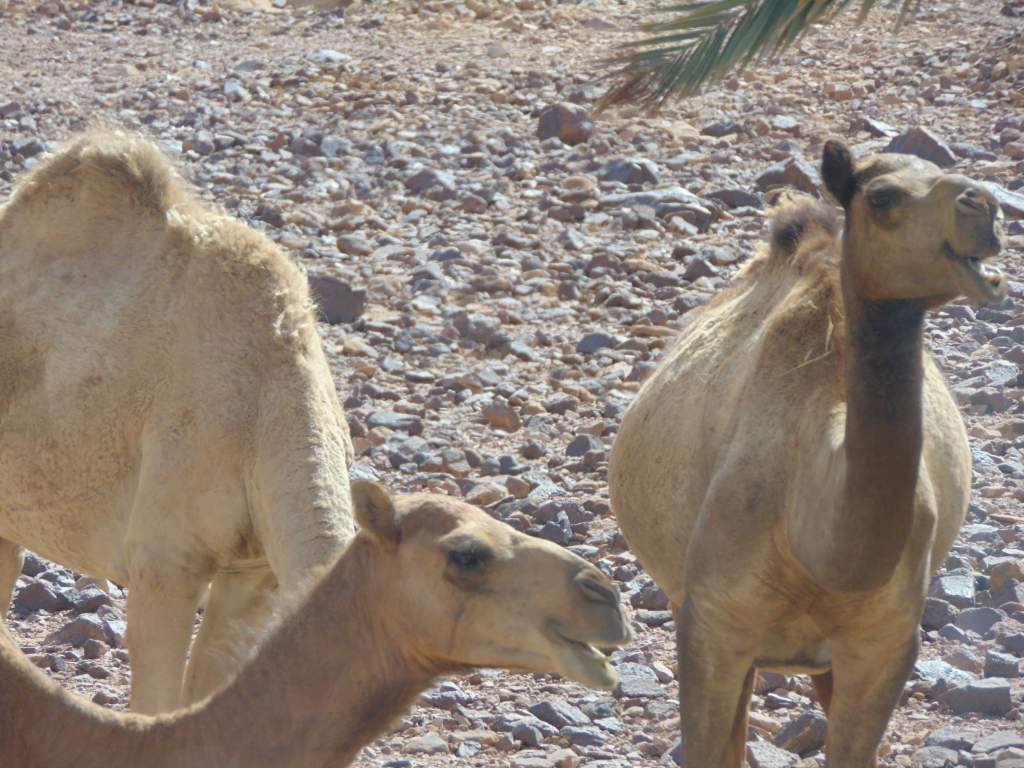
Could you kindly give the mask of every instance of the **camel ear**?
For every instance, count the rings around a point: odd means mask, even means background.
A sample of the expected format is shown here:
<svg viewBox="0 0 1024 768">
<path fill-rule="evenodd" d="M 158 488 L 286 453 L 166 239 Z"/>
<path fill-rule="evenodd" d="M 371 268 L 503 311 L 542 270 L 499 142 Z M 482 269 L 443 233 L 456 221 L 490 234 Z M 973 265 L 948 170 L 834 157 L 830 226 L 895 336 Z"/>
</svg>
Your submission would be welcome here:
<svg viewBox="0 0 1024 768">
<path fill-rule="evenodd" d="M 852 156 L 846 144 L 837 140 L 828 140 L 823 148 L 821 175 L 826 187 L 840 204 L 845 208 L 849 205 L 856 190 L 856 186 Z"/>
<path fill-rule="evenodd" d="M 380 484 L 369 480 L 356 479 L 351 482 L 351 493 L 356 521 L 361 529 L 378 543 L 392 551 L 397 548 L 400 538 L 400 528 L 392 497 L 387 488 Z"/>
</svg>

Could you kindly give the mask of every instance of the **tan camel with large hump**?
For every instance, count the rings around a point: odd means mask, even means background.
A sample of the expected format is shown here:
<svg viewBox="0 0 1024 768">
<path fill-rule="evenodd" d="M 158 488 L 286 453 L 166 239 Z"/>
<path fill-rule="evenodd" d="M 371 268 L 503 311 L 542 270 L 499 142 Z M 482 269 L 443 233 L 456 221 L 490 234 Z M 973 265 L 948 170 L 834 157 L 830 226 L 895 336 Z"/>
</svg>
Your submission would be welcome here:
<svg viewBox="0 0 1024 768">
<path fill-rule="evenodd" d="M 440 495 L 412 494 L 392 498 L 381 485 L 355 480 L 352 495 L 361 531 L 295 612 L 284 619 L 234 681 L 207 700 L 179 713 L 153 718 L 112 713 L 60 689 L 7 642 L 0 642 L 0 765 L 55 768 L 334 768 L 349 765 L 360 748 L 385 730 L 437 676 L 479 665 L 558 673 L 591 687 L 610 688 L 617 678 L 601 648 L 618 647 L 631 637 L 614 585 L 592 565 L 552 543 L 520 534 L 476 508 Z"/>
<path fill-rule="evenodd" d="M 748 705 L 756 668 L 811 673 L 829 720 L 827 757 L 830 768 L 870 766 L 918 650 L 918 627 L 930 575 L 942 562 L 965 515 L 972 461 L 961 417 L 932 359 L 921 347 L 925 311 L 959 296 L 986 302 L 1006 296 L 1005 280 L 979 263 L 1002 247 L 1002 215 L 994 198 L 976 183 L 910 156 L 884 154 L 853 162 L 845 145 L 830 141 L 824 148 L 822 179 L 846 211 L 843 236 L 833 210 L 809 199 L 784 206 L 773 223 L 770 247 L 689 325 L 627 410 L 610 459 L 611 504 L 631 547 L 673 604 L 677 619 L 681 717 L 687 765 L 736 768 L 743 765 Z"/>
<path fill-rule="evenodd" d="M 353 534 L 347 468 L 351 450 L 348 430 L 320 342 L 304 275 L 270 240 L 239 222 L 200 205 L 152 143 L 120 133 L 99 132 L 77 137 L 20 179 L 10 200 L 0 210 L 0 607 L 6 609 L 25 547 L 76 570 L 128 586 L 128 641 L 133 669 L 132 708 L 142 712 L 166 711 L 211 691 L 232 673 L 215 649 L 233 643 L 232 629 L 256 617 L 269 587 L 298 585 L 310 569 L 333 558 Z M 198 601 L 212 578 L 210 596 L 183 693 L 183 673 Z"/>
</svg>

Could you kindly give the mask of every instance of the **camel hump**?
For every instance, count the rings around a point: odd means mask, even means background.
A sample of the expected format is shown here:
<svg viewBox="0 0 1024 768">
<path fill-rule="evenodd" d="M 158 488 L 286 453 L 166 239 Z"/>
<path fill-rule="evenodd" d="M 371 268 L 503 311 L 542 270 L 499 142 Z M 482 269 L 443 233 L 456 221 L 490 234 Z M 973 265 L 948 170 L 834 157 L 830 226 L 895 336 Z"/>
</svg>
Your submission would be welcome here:
<svg viewBox="0 0 1024 768">
<path fill-rule="evenodd" d="M 785 193 L 778 201 L 774 209 L 769 240 L 769 252 L 771 260 L 782 259 L 788 261 L 812 242 L 819 243 L 821 239 L 835 243 L 841 230 L 839 219 L 834 209 L 820 201 L 803 194 Z"/>
<path fill-rule="evenodd" d="M 67 196 L 111 214 L 118 212 L 147 212 L 162 218 L 175 206 L 189 199 L 182 180 L 162 151 L 149 140 L 115 130 L 93 130 L 71 140 L 29 172 L 17 186 L 10 205 L 11 209 L 49 201 L 58 196 Z"/>
</svg>

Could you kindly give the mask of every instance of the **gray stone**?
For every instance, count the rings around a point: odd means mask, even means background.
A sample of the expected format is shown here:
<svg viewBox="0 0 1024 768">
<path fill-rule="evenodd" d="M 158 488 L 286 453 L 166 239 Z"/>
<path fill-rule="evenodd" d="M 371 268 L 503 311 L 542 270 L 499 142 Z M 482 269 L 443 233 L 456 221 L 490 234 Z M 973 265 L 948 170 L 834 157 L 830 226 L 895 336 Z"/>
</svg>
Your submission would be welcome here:
<svg viewBox="0 0 1024 768">
<path fill-rule="evenodd" d="M 1020 676 L 1019 660 L 1012 655 L 990 650 L 986 652 L 985 660 L 984 677 L 1015 678 Z"/>
<path fill-rule="evenodd" d="M 977 679 L 972 674 L 957 668 L 946 662 L 939 660 L 918 660 L 915 664 L 913 670 L 913 677 L 932 682 L 944 680 L 952 684 L 957 684 L 971 682 Z"/>
<path fill-rule="evenodd" d="M 602 349 L 613 348 L 620 343 L 619 339 L 609 334 L 601 332 L 593 332 L 585 335 L 578 343 L 576 347 L 576 351 L 582 354 L 588 355 L 596 353 Z"/>
<path fill-rule="evenodd" d="M 1002 611 L 989 607 L 975 607 L 965 609 L 958 614 L 955 620 L 956 625 L 962 629 L 974 632 L 980 635 L 987 633 L 992 626 L 1006 618 L 1006 614 Z"/>
<path fill-rule="evenodd" d="M 940 167 L 949 167 L 955 164 L 956 157 L 948 145 L 929 129 L 920 127 L 916 127 L 892 139 L 884 151 L 889 152 L 915 155 L 923 159 L 934 163 Z"/>
<path fill-rule="evenodd" d="M 562 728 L 566 726 L 584 726 L 592 724 L 590 718 L 578 708 L 564 700 L 556 698 L 539 702 L 529 707 L 529 713 L 557 728 Z"/>
<path fill-rule="evenodd" d="M 957 610 L 952 604 L 945 600 L 938 598 L 926 597 L 921 623 L 924 628 L 932 630 L 940 628 L 956 620 Z"/>
<path fill-rule="evenodd" d="M 756 178 L 755 182 L 758 189 L 762 191 L 781 186 L 790 186 L 802 191 L 812 194 L 817 193 L 820 180 L 817 170 L 807 162 L 799 158 L 792 157 L 784 161 L 770 167 Z"/>
<path fill-rule="evenodd" d="M 775 746 L 800 755 L 806 755 L 821 749 L 825 744 L 827 728 L 827 718 L 822 714 L 815 711 L 809 711 L 801 714 L 783 725 L 774 735 L 773 742 Z"/>
<path fill-rule="evenodd" d="M 953 750 L 969 750 L 977 740 L 978 736 L 977 732 L 948 727 L 944 727 L 931 732 L 925 739 L 925 744 L 929 746 L 938 746 Z"/>
<path fill-rule="evenodd" d="M 753 741 L 747 743 L 746 753 L 750 768 L 795 768 L 800 762 L 799 756 L 765 741 Z"/>
<path fill-rule="evenodd" d="M 656 184 L 660 181 L 657 165 L 649 159 L 643 158 L 620 158 L 611 159 L 598 173 L 599 178 L 606 181 L 614 181 L 626 184 Z"/>
<path fill-rule="evenodd" d="M 433 169 L 424 169 L 405 180 L 405 187 L 414 194 L 422 194 L 436 187 L 440 187 L 444 190 L 451 191 L 455 190 L 455 180 L 452 174 L 444 171 Z"/>
<path fill-rule="evenodd" d="M 332 275 L 310 274 L 309 281 L 311 292 L 321 317 L 329 324 L 348 323 L 354 322 L 365 312 L 367 301 L 366 290 L 354 288 L 347 282 Z"/>
<path fill-rule="evenodd" d="M 76 613 L 94 613 L 102 606 L 108 606 L 113 604 L 111 597 L 100 589 L 94 586 L 90 586 L 80 591 L 76 590 L 72 590 L 70 595 L 73 606 Z"/>
<path fill-rule="evenodd" d="M 929 589 L 929 596 L 943 599 L 961 609 L 973 606 L 975 598 L 975 581 L 972 573 L 962 572 L 954 572 L 946 574 L 934 576 Z"/>
<path fill-rule="evenodd" d="M 921 768 L 954 768 L 958 763 L 958 755 L 957 751 L 941 746 L 925 746 L 915 751 L 911 756 L 911 761 L 914 766 Z"/>
<path fill-rule="evenodd" d="M 981 680 L 977 680 L 950 690 L 942 696 L 942 700 L 957 714 L 976 713 L 995 716 L 1005 715 L 1012 708 L 1011 691 L 1009 683 L 1003 678 L 989 678 Z"/>
<path fill-rule="evenodd" d="M 763 202 L 760 196 L 756 194 L 745 190 L 733 188 L 725 188 L 710 192 L 705 196 L 709 199 L 716 201 L 729 208 L 750 207 L 758 209 L 763 208 Z"/>
<path fill-rule="evenodd" d="M 402 752 L 409 754 L 445 754 L 449 752 L 449 747 L 447 741 L 436 733 L 430 732 L 407 739 L 402 746 Z"/>
<path fill-rule="evenodd" d="M 667 695 L 658 680 L 656 672 L 649 666 L 630 662 L 624 662 L 617 667 L 620 679 L 615 689 L 615 695 L 621 698 L 661 698 Z"/>
<path fill-rule="evenodd" d="M 367 425 L 371 428 L 382 427 L 415 435 L 421 434 L 423 430 L 423 421 L 420 417 L 410 414 L 392 412 L 378 411 L 371 414 L 367 419 Z"/>
<path fill-rule="evenodd" d="M 13 603 L 15 609 L 22 612 L 30 612 L 41 610 L 53 613 L 71 608 L 71 602 L 64 593 L 53 585 L 44 581 L 33 580 L 17 591 Z"/>
<path fill-rule="evenodd" d="M 591 451 L 600 450 L 604 450 L 604 445 L 599 439 L 587 434 L 581 434 L 572 440 L 568 445 L 566 449 L 566 455 L 570 457 L 581 457 Z"/>
<path fill-rule="evenodd" d="M 70 644 L 76 647 L 81 647 L 88 639 L 101 640 L 106 639 L 106 632 L 103 625 L 103 621 L 95 614 L 81 614 L 45 639 L 48 644 Z"/>
<path fill-rule="evenodd" d="M 999 641 L 1005 649 L 1018 656 L 1024 656 L 1024 632 L 1018 632 L 1005 635 Z"/>
<path fill-rule="evenodd" d="M 592 726 L 588 727 L 582 727 L 568 726 L 560 730 L 560 736 L 568 740 L 571 744 L 584 747 L 598 746 L 607 741 L 608 737 L 605 733 L 598 728 Z"/>
<path fill-rule="evenodd" d="M 976 740 L 970 748 L 974 754 L 993 753 L 1012 747 L 1024 747 L 1024 736 L 1017 732 L 1013 731 L 997 731 Z"/>
</svg>

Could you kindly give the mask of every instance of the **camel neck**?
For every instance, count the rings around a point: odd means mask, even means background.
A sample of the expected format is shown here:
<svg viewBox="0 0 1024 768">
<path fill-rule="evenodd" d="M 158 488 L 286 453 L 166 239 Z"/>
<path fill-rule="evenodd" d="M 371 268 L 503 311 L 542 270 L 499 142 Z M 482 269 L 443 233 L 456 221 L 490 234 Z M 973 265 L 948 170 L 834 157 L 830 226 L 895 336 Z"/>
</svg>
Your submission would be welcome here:
<svg viewBox="0 0 1024 768">
<path fill-rule="evenodd" d="M 859 297 L 846 280 L 843 287 L 846 320 L 845 357 L 846 414 L 845 435 L 845 481 L 841 489 L 842 495 L 830 537 L 833 550 L 829 560 L 837 565 L 834 588 L 865 591 L 888 583 L 902 554 L 913 521 L 914 503 L 922 445 L 923 328 L 925 308 L 923 302 L 911 300 L 869 301 Z"/>
<path fill-rule="evenodd" d="M 153 719 L 113 714 L 38 683 L 38 672 L 22 672 L 18 685 L 30 693 L 53 738 L 47 745 L 24 745 L 29 763 L 53 767 L 102 768 L 316 768 L 348 765 L 362 747 L 382 733 L 432 680 L 434 674 L 402 653 L 380 619 L 380 598 L 366 541 L 358 537 L 294 615 L 287 618 L 230 686 L 183 713 Z M 0 665 L 0 683 L 10 665 Z M 5 697 L 0 693 L 0 714 L 4 714 Z M 0 758 L 6 754 L 0 743 Z"/>
</svg>

